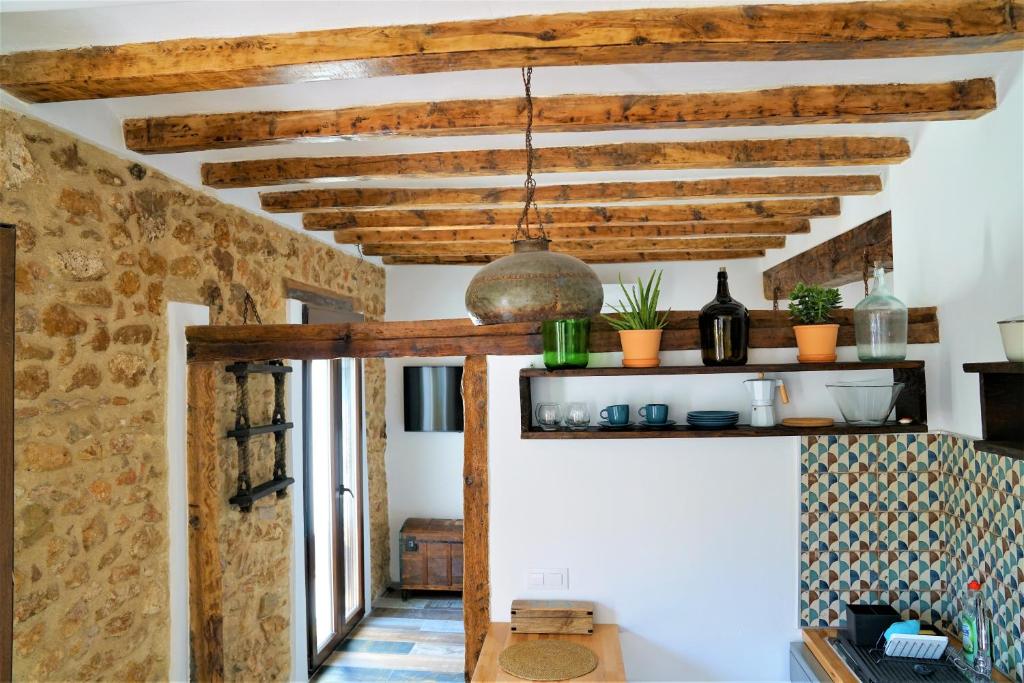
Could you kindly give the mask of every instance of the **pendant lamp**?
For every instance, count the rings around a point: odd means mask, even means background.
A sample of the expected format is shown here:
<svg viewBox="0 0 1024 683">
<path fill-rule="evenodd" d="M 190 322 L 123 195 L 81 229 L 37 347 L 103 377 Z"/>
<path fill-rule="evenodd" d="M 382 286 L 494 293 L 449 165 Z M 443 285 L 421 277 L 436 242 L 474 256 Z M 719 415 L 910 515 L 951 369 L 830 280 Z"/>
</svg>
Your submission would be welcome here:
<svg viewBox="0 0 1024 683">
<path fill-rule="evenodd" d="M 518 322 L 539 322 L 593 317 L 599 313 L 603 303 L 603 291 L 599 278 L 589 266 L 579 259 L 567 254 L 549 251 L 549 242 L 534 199 L 536 183 L 533 177 L 533 152 L 532 137 L 533 107 L 531 89 L 532 66 L 522 69 L 527 105 L 526 148 L 527 170 L 523 211 L 518 221 L 512 247 L 513 253 L 493 261 L 477 272 L 466 290 L 465 303 L 468 314 L 476 325 Z M 538 236 L 530 237 L 529 214 L 531 206 L 537 219 Z"/>
</svg>

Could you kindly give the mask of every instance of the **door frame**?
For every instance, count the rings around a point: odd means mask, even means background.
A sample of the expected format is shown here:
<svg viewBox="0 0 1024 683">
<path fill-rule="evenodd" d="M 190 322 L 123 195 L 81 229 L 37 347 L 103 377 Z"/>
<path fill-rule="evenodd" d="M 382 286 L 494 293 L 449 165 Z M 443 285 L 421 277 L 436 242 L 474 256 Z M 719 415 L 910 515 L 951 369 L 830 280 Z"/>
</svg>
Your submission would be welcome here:
<svg viewBox="0 0 1024 683">
<path fill-rule="evenodd" d="M 487 357 L 477 351 L 466 356 L 463 375 L 463 395 L 466 432 L 463 473 L 464 517 L 464 621 L 466 637 L 465 673 L 471 677 L 490 624 L 488 454 Z M 210 524 L 203 524 L 203 519 L 213 519 L 228 506 L 227 497 L 219 490 L 203 484 L 202 478 L 189 476 L 190 499 L 197 499 L 204 510 L 191 527 L 190 564 L 198 580 L 190 581 L 190 602 L 193 643 L 197 637 L 204 646 L 194 651 L 196 680 L 223 681 L 223 584 L 219 575 L 220 559 L 224 550 Z M 203 355 L 197 352 L 196 342 L 190 339 L 189 446 L 189 467 L 201 471 L 217 461 L 219 445 L 210 416 L 217 414 L 218 407 L 215 383 L 220 374 L 222 361 L 245 359 L 250 352 L 247 341 L 239 341 L 232 348 Z M 422 348 L 397 347 L 384 353 L 365 354 L 361 357 L 437 357 L 436 338 L 412 335 L 423 340 Z M 317 346 L 295 352 L 302 345 L 301 341 L 289 340 L 283 352 L 270 355 L 305 359 L 330 356 L 334 347 Z M 408 323 L 413 328 L 431 323 Z M 239 330 L 249 335 L 252 330 Z"/>
</svg>

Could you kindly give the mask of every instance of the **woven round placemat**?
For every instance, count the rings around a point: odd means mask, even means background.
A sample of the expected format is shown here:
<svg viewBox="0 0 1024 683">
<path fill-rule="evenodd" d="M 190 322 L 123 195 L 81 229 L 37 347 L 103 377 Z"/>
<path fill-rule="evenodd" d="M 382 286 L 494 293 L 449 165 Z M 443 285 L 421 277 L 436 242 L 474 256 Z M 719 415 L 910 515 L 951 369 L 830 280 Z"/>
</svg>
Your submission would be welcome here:
<svg viewBox="0 0 1024 683">
<path fill-rule="evenodd" d="M 555 640 L 536 640 L 523 642 L 508 647 L 499 654 L 498 662 L 501 669 L 507 673 L 523 679 L 538 681 L 558 681 L 576 678 L 587 674 L 596 669 L 598 662 L 596 655 L 588 648 L 574 643 Z"/>
</svg>

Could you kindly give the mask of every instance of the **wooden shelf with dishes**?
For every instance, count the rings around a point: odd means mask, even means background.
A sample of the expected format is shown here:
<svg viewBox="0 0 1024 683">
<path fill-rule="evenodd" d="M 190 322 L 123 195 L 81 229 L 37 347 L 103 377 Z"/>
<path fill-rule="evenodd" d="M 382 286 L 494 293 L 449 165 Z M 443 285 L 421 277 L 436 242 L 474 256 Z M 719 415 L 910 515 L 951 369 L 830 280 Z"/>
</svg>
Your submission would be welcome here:
<svg viewBox="0 0 1024 683">
<path fill-rule="evenodd" d="M 979 377 L 983 439 L 974 441 L 975 450 L 993 453 L 1024 461 L 1024 362 L 999 361 L 995 362 L 965 363 L 963 368 L 966 373 L 977 373 Z"/>
<path fill-rule="evenodd" d="M 753 437 L 866 434 L 920 433 L 928 431 L 926 399 L 925 362 L 917 360 L 886 362 L 775 363 L 734 366 L 664 366 L 652 368 L 601 367 L 554 370 L 527 368 L 520 371 L 521 438 L 526 439 L 605 439 Z M 896 400 L 895 409 L 897 417 L 910 419 L 910 423 L 890 422 L 880 425 L 855 425 L 839 422 L 827 426 L 813 427 L 778 425 L 770 427 L 756 427 L 744 424 L 718 429 L 698 429 L 684 424 L 661 427 L 637 426 L 618 428 L 589 427 L 585 429 L 562 427 L 543 429 L 533 423 L 532 381 L 559 378 L 642 376 L 675 376 L 686 375 L 864 371 L 892 370 L 894 382 L 902 382 L 905 386 Z"/>
</svg>

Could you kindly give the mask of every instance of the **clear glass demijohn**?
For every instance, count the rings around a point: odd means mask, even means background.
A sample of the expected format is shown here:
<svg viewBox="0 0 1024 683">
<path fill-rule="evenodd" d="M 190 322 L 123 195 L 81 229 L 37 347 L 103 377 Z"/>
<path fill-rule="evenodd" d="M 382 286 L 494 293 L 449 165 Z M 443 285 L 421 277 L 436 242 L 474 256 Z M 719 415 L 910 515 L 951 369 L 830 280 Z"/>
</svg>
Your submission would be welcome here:
<svg viewBox="0 0 1024 683">
<path fill-rule="evenodd" d="M 856 305 L 854 312 L 855 332 L 858 356 L 861 361 L 881 361 L 902 360 L 906 358 L 908 311 L 906 305 L 894 296 L 886 279 L 884 269 L 876 262 L 874 273 L 874 285 L 869 295 Z"/>
</svg>

